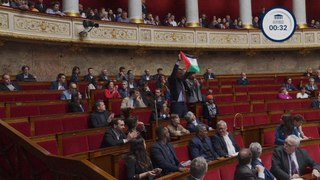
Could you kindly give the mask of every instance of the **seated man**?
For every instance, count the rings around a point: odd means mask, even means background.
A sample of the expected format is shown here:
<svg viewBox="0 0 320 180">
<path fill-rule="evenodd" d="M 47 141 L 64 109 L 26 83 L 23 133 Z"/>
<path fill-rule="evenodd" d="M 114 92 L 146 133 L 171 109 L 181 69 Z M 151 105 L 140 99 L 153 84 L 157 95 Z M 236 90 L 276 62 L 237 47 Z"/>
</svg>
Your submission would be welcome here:
<svg viewBox="0 0 320 180">
<path fill-rule="evenodd" d="M 236 156 L 240 149 L 240 148 L 238 144 L 235 140 L 232 134 L 227 132 L 227 125 L 225 121 L 221 120 L 219 121 L 218 121 L 216 126 L 217 130 L 217 134 L 211 137 L 211 140 L 215 149 L 219 156 L 228 157 L 232 156 Z"/>
<path fill-rule="evenodd" d="M 311 104 L 311 107 L 315 109 L 316 109 L 320 108 L 320 93 L 317 98 L 318 99 L 313 100 Z"/>
<path fill-rule="evenodd" d="M 35 81 L 36 79 L 33 75 L 29 73 L 30 67 L 25 65 L 23 67 L 22 65 L 21 71 L 22 69 L 22 73 L 17 75 L 16 76 L 16 81 Z"/>
<path fill-rule="evenodd" d="M 287 77 L 284 83 L 283 85 L 282 83 L 282 87 L 284 87 L 288 90 L 286 91 L 294 91 L 298 90 L 294 84 L 292 83 L 292 79 L 289 77 Z"/>
<path fill-rule="evenodd" d="M 191 140 L 189 144 L 189 151 L 192 159 L 202 156 L 203 157 L 208 161 L 210 161 L 218 158 L 219 157 L 212 145 L 212 143 L 209 137 L 208 136 L 206 126 L 199 124 L 196 128 L 196 136 L 194 136 Z"/>
<path fill-rule="evenodd" d="M 171 120 L 171 125 L 170 123 L 167 127 L 170 133 L 170 136 L 174 137 L 177 136 L 181 136 L 186 134 L 190 134 L 191 133 L 180 124 L 180 119 L 178 115 L 176 114 L 172 114 L 170 118 Z"/>
<path fill-rule="evenodd" d="M 52 82 L 50 88 L 50 90 L 66 90 L 67 88 L 66 78 L 65 74 L 61 73 L 60 72 L 57 76 L 57 80 Z"/>
<path fill-rule="evenodd" d="M 280 180 L 285 179 L 300 178 L 298 177 L 302 176 L 306 168 L 307 167 L 311 167 L 313 169 L 312 174 L 314 176 L 318 178 L 320 177 L 320 172 L 319 174 L 320 167 L 308 154 L 306 151 L 299 148 L 300 143 L 300 139 L 295 135 L 289 135 L 285 140 L 284 145 L 278 147 L 273 151 L 271 171 L 276 178 Z"/>
<path fill-rule="evenodd" d="M 128 86 L 128 82 L 126 81 L 122 81 L 122 87 L 118 90 L 122 98 L 125 98 L 130 96 L 130 90 Z"/>
<path fill-rule="evenodd" d="M 264 167 L 260 165 L 256 165 L 256 166 L 254 169 L 257 171 L 254 171 L 251 165 L 252 158 L 252 154 L 250 150 L 247 148 L 243 148 L 245 149 L 241 149 L 237 157 L 238 157 L 238 164 L 236 168 L 236 170 L 234 174 L 234 180 L 261 180 L 265 179 L 264 172 Z"/>
<path fill-rule="evenodd" d="M 92 84 L 96 86 L 96 79 L 94 75 L 94 69 L 92 68 L 88 68 L 88 75 L 87 73 L 84 77 L 84 81 L 92 83 L 94 83 Z"/>
<path fill-rule="evenodd" d="M 204 179 L 206 173 L 208 169 L 208 165 L 206 161 L 203 157 L 200 157 L 193 159 L 190 166 L 190 173 L 188 177 L 187 176 L 187 180 L 200 180 Z"/>
<path fill-rule="evenodd" d="M 248 85 L 249 84 L 249 80 L 247 78 L 246 73 L 242 72 L 241 74 L 241 78 L 237 80 L 237 84 L 240 85 Z"/>
<path fill-rule="evenodd" d="M 204 124 L 198 120 L 197 119 L 193 112 L 190 111 L 189 110 L 185 116 L 186 122 L 187 120 L 187 124 L 186 128 L 192 133 L 192 132 L 196 132 L 196 126 L 199 126 L 197 125 L 202 124 L 206 126 L 208 130 L 212 130 L 212 128 Z"/>
<path fill-rule="evenodd" d="M 130 90 L 130 96 L 123 99 L 121 105 L 121 110 L 125 111 L 131 109 L 143 107 L 147 107 L 146 106 L 143 99 L 140 94 L 139 90 Z"/>
<path fill-rule="evenodd" d="M 205 73 L 203 74 L 203 78 L 206 80 L 210 79 L 214 79 L 215 77 L 214 73 L 212 73 L 212 69 L 211 68 L 207 68 Z"/>
<path fill-rule="evenodd" d="M 257 142 L 254 142 L 249 145 L 249 148 L 252 154 L 252 163 L 251 161 L 252 168 L 254 168 L 258 165 L 260 165 L 264 167 L 265 167 L 261 159 L 260 158 L 260 157 L 262 153 L 262 149 L 261 145 Z M 266 168 L 264 169 L 265 179 L 266 180 L 273 180 L 275 179 L 272 173 Z"/>
<path fill-rule="evenodd" d="M 102 148 L 113 146 L 122 145 L 127 143 L 136 138 L 138 134 L 136 131 L 129 132 L 127 136 L 124 132 L 125 130 L 125 124 L 123 120 L 121 119 L 113 119 L 111 122 L 111 126 L 106 132 L 104 135 L 101 145 L 101 149 Z"/>
<path fill-rule="evenodd" d="M 153 76 L 150 74 L 150 70 L 148 69 L 146 69 L 145 72 L 145 74 L 141 76 L 139 83 L 140 86 L 142 86 L 145 81 L 153 80 Z"/>
<path fill-rule="evenodd" d="M 10 75 L 5 73 L 5 74 L 2 75 L 2 82 L 0 84 L 0 91 L 16 91 L 20 90 L 20 88 L 16 83 L 12 82 L 11 83 L 10 76 Z"/>
<path fill-rule="evenodd" d="M 106 127 L 108 126 L 112 119 L 113 117 L 114 119 L 114 113 L 109 112 L 106 108 L 104 103 L 103 100 L 97 100 L 95 103 L 93 108 L 94 110 L 90 115 L 90 126 L 91 128 Z"/>
<path fill-rule="evenodd" d="M 71 98 L 73 94 L 77 94 L 78 93 L 77 88 L 77 84 L 76 84 L 72 82 L 69 84 L 69 89 L 67 90 L 65 90 L 61 93 L 60 98 L 62 100 L 71 100 Z"/>
<path fill-rule="evenodd" d="M 168 129 L 165 127 L 161 126 L 156 129 L 157 141 L 151 148 L 150 153 L 151 159 L 153 164 L 155 168 L 161 168 L 162 170 L 162 174 L 169 174 L 167 173 L 172 172 L 181 171 L 182 172 L 186 170 L 186 168 L 182 167 L 177 157 L 174 149 L 172 145 L 172 144 L 169 143 L 170 139 L 170 135 Z"/>
<path fill-rule="evenodd" d="M 103 81 L 108 82 L 109 80 L 108 73 L 107 69 L 103 69 L 101 72 L 100 76 L 99 77 L 99 81 Z"/>
</svg>

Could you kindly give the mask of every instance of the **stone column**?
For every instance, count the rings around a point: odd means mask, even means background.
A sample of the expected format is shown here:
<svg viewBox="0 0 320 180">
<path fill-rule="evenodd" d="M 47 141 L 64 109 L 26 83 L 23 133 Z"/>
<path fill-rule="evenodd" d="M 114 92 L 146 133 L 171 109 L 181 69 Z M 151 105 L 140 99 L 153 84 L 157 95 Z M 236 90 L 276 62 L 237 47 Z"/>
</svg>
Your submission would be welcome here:
<svg viewBox="0 0 320 180">
<path fill-rule="evenodd" d="M 128 0 L 128 10 L 129 18 L 131 23 L 144 23 L 143 19 L 142 18 L 142 5 L 141 0 Z"/>
<path fill-rule="evenodd" d="M 304 0 L 293 0 L 293 12 L 295 16 L 297 24 L 299 28 L 307 28 L 308 26 L 307 27 L 306 16 L 306 1 Z"/>
<path fill-rule="evenodd" d="M 239 0 L 240 2 L 239 1 L 240 7 L 240 20 L 241 18 L 243 28 L 249 29 L 253 28 L 252 21 L 252 11 L 251 0 Z"/>
<path fill-rule="evenodd" d="M 185 0 L 185 5 L 186 19 L 186 26 L 189 27 L 200 27 L 199 19 L 198 6 L 198 0 Z"/>
<path fill-rule="evenodd" d="M 68 16 L 80 16 L 79 11 L 79 0 L 63 0 L 63 12 Z"/>
</svg>

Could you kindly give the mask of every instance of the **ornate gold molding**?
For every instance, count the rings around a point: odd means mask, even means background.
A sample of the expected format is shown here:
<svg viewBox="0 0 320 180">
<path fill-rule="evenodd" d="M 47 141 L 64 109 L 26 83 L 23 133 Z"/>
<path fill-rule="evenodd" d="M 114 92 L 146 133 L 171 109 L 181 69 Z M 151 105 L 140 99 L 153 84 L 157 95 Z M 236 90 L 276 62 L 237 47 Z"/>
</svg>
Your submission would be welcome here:
<svg viewBox="0 0 320 180">
<path fill-rule="evenodd" d="M 201 27 L 199 22 L 187 22 L 186 25 L 186 27 Z"/>
<path fill-rule="evenodd" d="M 129 22 L 133 23 L 140 24 L 144 23 L 144 20 L 143 19 L 133 18 L 129 20 L 131 21 Z"/>
<path fill-rule="evenodd" d="M 297 24 L 298 28 L 301 29 L 309 28 L 307 24 Z"/>
<path fill-rule="evenodd" d="M 80 17 L 80 13 L 78 12 L 64 12 L 64 14 L 68 15 L 66 16 L 76 17 Z"/>
</svg>

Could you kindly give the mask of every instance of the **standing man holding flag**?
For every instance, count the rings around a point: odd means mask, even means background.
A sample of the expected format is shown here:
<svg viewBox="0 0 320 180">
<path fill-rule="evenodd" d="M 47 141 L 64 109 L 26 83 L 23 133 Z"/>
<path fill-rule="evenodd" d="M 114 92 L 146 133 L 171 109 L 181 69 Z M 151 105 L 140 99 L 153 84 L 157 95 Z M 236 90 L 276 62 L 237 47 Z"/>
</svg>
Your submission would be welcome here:
<svg viewBox="0 0 320 180">
<path fill-rule="evenodd" d="M 182 52 L 180 52 L 178 60 L 175 64 L 175 65 L 171 74 L 168 79 L 171 95 L 171 113 L 178 114 L 180 118 L 181 117 L 184 117 L 188 110 L 187 109 L 187 105 L 186 86 L 185 82 L 186 78 L 183 69 L 179 68 L 181 60 L 182 61 L 183 60 L 185 64 L 187 72 L 198 72 L 200 71 L 199 67 L 195 58 L 191 58 L 187 56 Z"/>
</svg>

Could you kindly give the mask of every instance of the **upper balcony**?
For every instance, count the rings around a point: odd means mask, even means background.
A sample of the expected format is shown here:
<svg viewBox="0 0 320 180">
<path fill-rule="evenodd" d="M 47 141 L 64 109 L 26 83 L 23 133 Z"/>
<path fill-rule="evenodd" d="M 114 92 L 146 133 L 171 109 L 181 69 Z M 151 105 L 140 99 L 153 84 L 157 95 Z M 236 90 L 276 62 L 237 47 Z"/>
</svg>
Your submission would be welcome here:
<svg viewBox="0 0 320 180">
<path fill-rule="evenodd" d="M 281 43 L 275 43 L 265 38 L 261 31 L 257 29 L 251 30 L 221 30 L 202 28 L 178 28 L 137 24 L 128 24 L 96 21 L 100 24 L 100 28 L 95 28 L 84 38 L 80 38 L 79 33 L 84 29 L 82 23 L 84 19 L 80 18 L 62 17 L 37 13 L 22 11 L 4 7 L 0 7 L 0 37 L 2 41 L 23 40 L 52 43 L 68 43 L 71 45 L 83 45 L 111 47 L 119 47 L 128 48 L 132 47 L 146 49 L 183 49 L 213 51 L 216 50 L 247 50 L 254 49 L 259 50 L 297 49 L 316 48 L 320 48 L 320 31 L 316 29 L 307 29 L 297 30 L 293 36 L 288 41 Z"/>
</svg>

